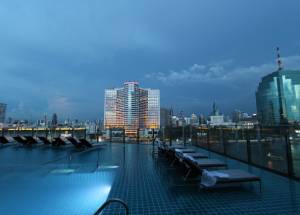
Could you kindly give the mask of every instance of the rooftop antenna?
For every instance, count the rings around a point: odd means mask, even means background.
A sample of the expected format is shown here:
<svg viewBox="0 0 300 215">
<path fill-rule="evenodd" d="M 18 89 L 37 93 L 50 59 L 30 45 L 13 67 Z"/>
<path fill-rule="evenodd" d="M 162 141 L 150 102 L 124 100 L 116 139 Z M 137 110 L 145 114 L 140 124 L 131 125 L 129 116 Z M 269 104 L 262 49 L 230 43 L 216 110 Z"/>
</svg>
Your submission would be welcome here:
<svg viewBox="0 0 300 215">
<path fill-rule="evenodd" d="M 281 71 L 283 69 L 282 62 L 280 54 L 280 49 L 278 46 L 276 49 L 277 55 L 277 59 L 278 71 Z"/>
</svg>

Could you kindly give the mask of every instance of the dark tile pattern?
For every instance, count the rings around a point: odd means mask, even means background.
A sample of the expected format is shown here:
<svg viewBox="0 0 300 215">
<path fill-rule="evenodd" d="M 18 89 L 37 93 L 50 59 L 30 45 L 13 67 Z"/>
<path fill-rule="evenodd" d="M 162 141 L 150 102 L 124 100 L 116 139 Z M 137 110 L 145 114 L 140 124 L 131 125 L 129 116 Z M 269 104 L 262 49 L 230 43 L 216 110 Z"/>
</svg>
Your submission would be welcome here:
<svg viewBox="0 0 300 215">
<path fill-rule="evenodd" d="M 120 198 L 126 201 L 130 209 L 130 214 L 274 214 L 300 214 L 300 183 L 274 174 L 263 170 L 252 167 L 234 160 L 198 149 L 197 150 L 207 153 L 211 157 L 220 159 L 226 162 L 230 168 L 240 168 L 261 176 L 262 177 L 263 187 L 262 193 L 259 192 L 259 186 L 256 184 L 246 184 L 241 186 L 214 190 L 202 190 L 195 180 L 183 181 L 184 169 L 177 165 L 170 167 L 170 161 L 161 157 L 158 158 L 152 154 L 152 146 L 146 145 L 126 145 L 126 147 L 115 146 L 124 151 L 124 156 L 120 158 L 121 167 L 118 172 L 110 193 L 109 198 Z M 124 209 L 118 205 L 113 205 L 106 209 L 104 214 L 124 214 Z"/>
</svg>

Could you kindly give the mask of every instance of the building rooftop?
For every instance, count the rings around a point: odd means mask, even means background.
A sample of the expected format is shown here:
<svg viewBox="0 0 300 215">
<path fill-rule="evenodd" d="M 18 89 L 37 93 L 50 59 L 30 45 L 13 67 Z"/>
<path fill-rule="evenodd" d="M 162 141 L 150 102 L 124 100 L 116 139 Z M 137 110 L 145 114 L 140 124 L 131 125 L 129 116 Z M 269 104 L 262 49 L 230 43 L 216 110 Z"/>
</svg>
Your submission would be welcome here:
<svg viewBox="0 0 300 215">
<path fill-rule="evenodd" d="M 31 148 L 27 148 L 14 145 L 0 147 L 0 199 L 1 203 L 0 214 L 52 214 L 93 214 L 102 203 L 108 198 L 121 198 L 128 204 L 131 214 L 300 214 L 300 182 L 227 158 L 198 148 L 194 148 L 213 158 L 217 158 L 227 163 L 230 168 L 244 169 L 262 178 L 262 193 L 256 184 L 247 184 L 242 186 L 210 190 L 201 189 L 198 182 L 191 179 L 186 181 L 182 179 L 184 170 L 178 167 L 170 167 L 170 161 L 153 153 L 153 145 L 139 144 L 113 144 L 107 143 L 107 145 L 82 152 L 75 151 L 73 147 L 68 147 L 56 149 L 45 146 L 35 146 Z M 113 205 L 106 209 L 104 214 L 124 214 L 124 209 L 118 205 Z"/>
</svg>

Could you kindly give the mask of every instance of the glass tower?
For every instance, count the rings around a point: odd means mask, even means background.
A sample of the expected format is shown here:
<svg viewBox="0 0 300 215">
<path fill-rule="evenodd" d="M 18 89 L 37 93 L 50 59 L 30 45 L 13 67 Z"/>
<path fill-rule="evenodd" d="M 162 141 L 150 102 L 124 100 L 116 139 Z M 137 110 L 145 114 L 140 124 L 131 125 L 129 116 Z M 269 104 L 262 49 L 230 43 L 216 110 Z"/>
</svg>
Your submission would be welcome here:
<svg viewBox="0 0 300 215">
<path fill-rule="evenodd" d="M 140 88 L 138 82 L 125 82 L 122 88 L 107 89 L 105 90 L 104 113 L 104 124 L 106 129 L 111 128 L 124 128 L 127 135 L 131 136 L 137 134 L 138 129 L 158 129 L 160 126 L 160 91 L 156 89 L 146 89 Z"/>
<path fill-rule="evenodd" d="M 123 90 L 124 92 L 124 122 L 125 130 L 128 135 L 132 134 L 133 135 L 137 133 L 137 129 L 139 129 L 139 118 L 140 108 L 139 101 L 140 95 L 139 90 L 139 86 L 137 82 L 126 82 L 125 81 Z"/>
<path fill-rule="evenodd" d="M 300 71 L 284 70 L 279 70 L 268 75 L 262 78 L 260 83 L 256 92 L 256 96 L 257 114 L 259 122 L 264 125 L 277 125 L 291 123 L 300 123 Z"/>
</svg>

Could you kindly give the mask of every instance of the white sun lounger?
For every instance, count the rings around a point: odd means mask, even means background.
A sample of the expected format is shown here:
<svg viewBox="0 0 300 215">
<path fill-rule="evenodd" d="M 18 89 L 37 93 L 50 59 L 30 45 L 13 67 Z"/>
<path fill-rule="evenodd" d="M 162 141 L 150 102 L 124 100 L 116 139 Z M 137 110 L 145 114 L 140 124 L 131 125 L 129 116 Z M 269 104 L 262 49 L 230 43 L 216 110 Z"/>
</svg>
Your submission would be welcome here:
<svg viewBox="0 0 300 215">
<path fill-rule="evenodd" d="M 260 177 L 257 176 L 247 172 L 243 170 L 235 169 L 228 169 L 226 170 L 221 170 L 211 171 L 203 170 L 201 180 L 201 185 L 206 188 L 214 188 L 221 184 L 246 183 L 249 182 L 258 182 L 260 186 L 260 193 L 261 191 L 261 181 Z"/>
</svg>

